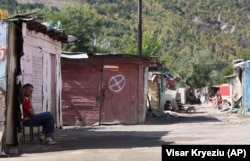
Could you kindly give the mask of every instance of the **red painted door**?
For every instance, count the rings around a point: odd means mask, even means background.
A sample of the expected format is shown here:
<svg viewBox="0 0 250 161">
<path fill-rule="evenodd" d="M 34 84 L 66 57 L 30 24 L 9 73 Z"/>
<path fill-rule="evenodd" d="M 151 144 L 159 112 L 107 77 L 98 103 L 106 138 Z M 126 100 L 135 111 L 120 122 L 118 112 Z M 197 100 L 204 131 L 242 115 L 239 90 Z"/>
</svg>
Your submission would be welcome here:
<svg viewBox="0 0 250 161">
<path fill-rule="evenodd" d="M 138 85 L 138 67 L 134 65 L 119 65 L 115 72 L 109 69 L 105 69 L 105 65 L 102 75 L 103 85 L 103 92 L 104 96 L 101 108 L 101 118 L 100 123 L 105 124 L 126 123 L 130 124 L 137 123 L 137 119 Z"/>
</svg>

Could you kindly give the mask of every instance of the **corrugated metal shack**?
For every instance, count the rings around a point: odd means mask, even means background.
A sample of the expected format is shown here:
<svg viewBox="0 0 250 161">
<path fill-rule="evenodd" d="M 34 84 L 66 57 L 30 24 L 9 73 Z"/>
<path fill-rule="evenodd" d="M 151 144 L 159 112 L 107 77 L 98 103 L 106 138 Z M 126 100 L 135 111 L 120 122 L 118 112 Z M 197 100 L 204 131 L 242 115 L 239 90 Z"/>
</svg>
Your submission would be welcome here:
<svg viewBox="0 0 250 161">
<path fill-rule="evenodd" d="M 3 136 L 4 144 L 16 144 L 17 142 L 18 123 L 16 111 L 18 107 L 16 77 L 18 72 L 20 75 L 22 84 L 29 83 L 34 84 L 33 102 L 33 106 L 35 109 L 36 113 L 44 111 L 52 111 L 57 119 L 55 123 L 58 127 L 62 126 L 61 100 L 60 102 L 61 94 L 61 73 L 60 62 L 61 46 L 62 42 L 67 42 L 68 37 L 66 33 L 46 26 L 36 21 L 39 17 L 37 14 L 33 13 L 32 14 L 18 15 L 14 17 L 3 20 L 1 25 L 4 24 L 5 28 L 6 36 L 4 49 L 6 51 L 4 59 L 6 63 L 5 66 L 1 66 L 1 70 L 6 70 L 3 76 L 3 80 L 1 84 L 6 92 L 6 98 L 7 98 L 4 110 L 5 118 L 4 120 L 5 124 L 5 135 Z"/>
<path fill-rule="evenodd" d="M 234 77 L 233 84 L 233 100 L 236 101 L 237 101 L 242 98 L 243 114 L 249 116 L 250 116 L 250 84 L 249 86 L 250 78 L 250 60 L 246 60 L 248 61 L 244 61 L 237 63 L 234 64 L 234 69 L 238 76 Z"/>
<path fill-rule="evenodd" d="M 163 92 L 167 91 L 166 90 L 166 79 L 168 76 L 166 74 L 159 71 L 151 71 L 153 72 L 149 72 L 148 83 L 148 106 L 149 108 L 153 108 L 159 110 L 164 111 L 164 103 L 161 107 L 161 99 L 165 99 L 163 98 L 161 97 Z M 163 100 L 165 101 L 167 100 Z"/>
<path fill-rule="evenodd" d="M 157 59 L 152 57 L 148 57 L 131 55 L 116 55 L 90 54 L 88 59 L 74 59 L 62 58 L 61 62 L 62 64 L 62 93 L 63 123 L 66 125 L 72 125 L 79 124 L 83 125 L 102 124 L 133 124 L 142 123 L 145 121 L 146 111 L 147 88 L 148 72 L 150 65 L 156 65 Z"/>
</svg>

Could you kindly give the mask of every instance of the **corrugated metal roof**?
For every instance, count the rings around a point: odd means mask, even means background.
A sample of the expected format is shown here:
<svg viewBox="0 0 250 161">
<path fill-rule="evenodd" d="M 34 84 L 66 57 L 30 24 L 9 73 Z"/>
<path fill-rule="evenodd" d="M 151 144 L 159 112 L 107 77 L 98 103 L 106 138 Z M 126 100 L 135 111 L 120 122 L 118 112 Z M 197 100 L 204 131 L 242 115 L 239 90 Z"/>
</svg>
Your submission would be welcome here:
<svg viewBox="0 0 250 161">
<path fill-rule="evenodd" d="M 232 74 L 234 75 L 225 76 L 224 79 L 232 79 L 236 77 L 237 76 L 239 75 L 237 74 Z"/>
<path fill-rule="evenodd" d="M 42 16 L 35 13 L 29 13 L 27 14 L 17 15 L 13 17 L 9 18 L 3 20 L 7 22 L 12 22 L 21 21 L 27 23 L 27 27 L 30 31 L 31 30 L 42 33 L 47 35 L 51 38 L 62 42 L 68 42 L 68 36 L 65 32 L 65 31 L 57 29 L 52 28 L 48 29 L 48 26 L 45 25 L 37 21 L 38 19 L 42 19 Z"/>
<path fill-rule="evenodd" d="M 233 65 L 234 68 L 244 68 L 250 64 L 250 60 L 245 61 L 241 62 L 240 62 L 236 64 Z"/>
<path fill-rule="evenodd" d="M 162 65 L 160 61 L 159 61 L 157 57 L 153 56 L 138 55 L 124 54 L 118 54 L 102 53 L 92 53 L 87 55 L 89 55 L 89 56 L 93 55 L 94 56 L 111 57 L 129 58 L 137 58 L 145 60 L 149 63 L 149 71 L 157 71 L 162 69 Z"/>
<path fill-rule="evenodd" d="M 88 57 L 87 53 L 77 52 L 62 52 L 61 55 L 62 58 L 75 59 L 84 59 L 88 58 Z"/>
</svg>

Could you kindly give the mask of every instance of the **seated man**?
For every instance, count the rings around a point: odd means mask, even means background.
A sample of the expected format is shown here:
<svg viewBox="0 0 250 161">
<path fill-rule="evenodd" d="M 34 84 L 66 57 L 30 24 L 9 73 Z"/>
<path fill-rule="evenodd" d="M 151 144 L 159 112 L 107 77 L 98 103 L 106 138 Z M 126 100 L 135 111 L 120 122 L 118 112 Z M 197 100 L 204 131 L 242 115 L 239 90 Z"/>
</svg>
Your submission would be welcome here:
<svg viewBox="0 0 250 161">
<path fill-rule="evenodd" d="M 23 125 L 28 126 L 42 126 L 44 131 L 45 136 L 39 138 L 47 144 L 55 144 L 56 142 L 52 139 L 54 132 L 54 117 L 52 113 L 50 112 L 44 112 L 36 114 L 35 113 L 34 109 L 32 106 L 32 99 L 33 85 L 29 84 L 25 84 L 23 87 L 23 92 L 24 98 L 22 106 L 23 112 Z"/>
</svg>

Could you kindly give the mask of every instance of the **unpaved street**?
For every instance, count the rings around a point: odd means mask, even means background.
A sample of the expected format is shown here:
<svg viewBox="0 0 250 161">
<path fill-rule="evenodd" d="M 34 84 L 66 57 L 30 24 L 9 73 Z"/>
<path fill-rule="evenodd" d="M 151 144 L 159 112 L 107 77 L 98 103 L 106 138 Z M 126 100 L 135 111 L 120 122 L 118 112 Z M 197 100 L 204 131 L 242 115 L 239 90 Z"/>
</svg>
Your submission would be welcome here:
<svg viewBox="0 0 250 161">
<path fill-rule="evenodd" d="M 20 161 L 24 160 L 41 161 L 47 160 L 54 161 L 67 161 L 71 160 L 78 161 L 137 161 L 145 160 L 156 161 L 161 161 L 161 145 L 184 144 L 250 144 L 250 130 L 249 126 L 250 122 L 250 117 L 241 117 L 236 114 L 232 114 L 227 112 L 221 112 L 211 108 L 211 104 L 205 104 L 196 107 L 196 113 L 179 113 L 170 118 L 153 118 L 147 119 L 146 123 L 142 125 L 114 125 L 86 127 L 66 127 L 62 130 L 57 130 L 56 135 L 57 145 L 51 146 L 44 145 L 37 141 L 16 147 L 10 147 L 18 149 L 18 154 L 12 154 L 5 160 L 16 160 Z"/>
<path fill-rule="evenodd" d="M 173 121 L 170 119 L 171 124 L 165 124 L 165 126 L 160 128 L 168 129 L 168 134 L 162 137 L 161 138 L 165 141 L 172 141 L 176 144 L 250 144 L 250 135 L 246 135 L 250 132 L 249 123 L 250 125 L 250 117 L 245 116 L 241 116 L 237 114 L 227 111 L 221 112 L 217 110 L 212 108 L 210 104 L 205 104 L 200 106 L 196 106 L 196 113 L 179 113 L 177 118 L 173 119 Z"/>
</svg>

